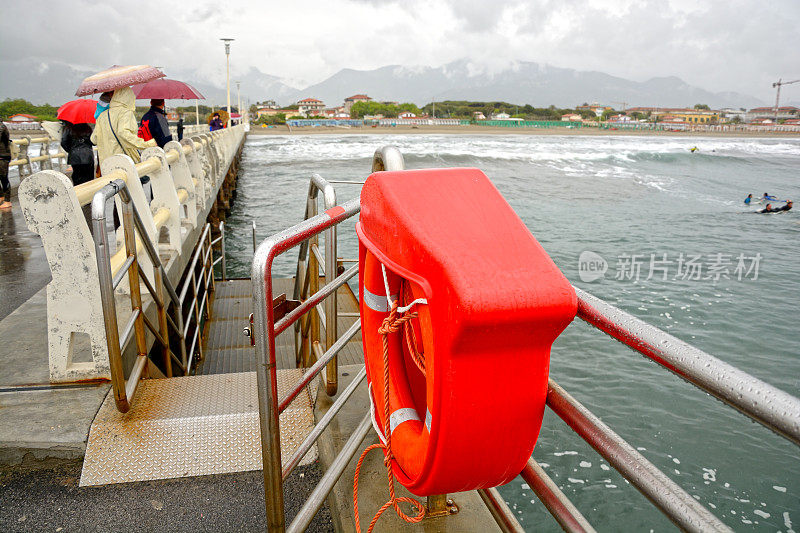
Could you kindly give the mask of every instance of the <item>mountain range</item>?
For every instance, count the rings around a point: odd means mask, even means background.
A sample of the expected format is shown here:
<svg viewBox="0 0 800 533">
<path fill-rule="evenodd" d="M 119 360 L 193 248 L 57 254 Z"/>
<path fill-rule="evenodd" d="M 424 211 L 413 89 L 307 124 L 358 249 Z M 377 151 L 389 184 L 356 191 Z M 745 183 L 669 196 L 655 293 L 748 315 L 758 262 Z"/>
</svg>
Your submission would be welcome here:
<svg viewBox="0 0 800 533">
<path fill-rule="evenodd" d="M 436 100 L 502 101 L 545 107 L 552 105 L 569 108 L 586 103 L 598 102 L 609 105 L 676 107 L 703 103 L 715 108 L 732 107 L 754 107 L 765 103 L 755 97 L 733 92 L 714 93 L 687 84 L 677 77 L 658 77 L 640 83 L 600 72 L 580 71 L 530 62 L 520 62 L 498 73 L 487 73 L 475 68 L 468 60 L 460 60 L 438 67 L 407 67 L 395 65 L 364 71 L 343 69 L 326 80 L 289 95 L 291 100 L 312 97 L 322 100 L 328 105 L 337 105 L 350 95 L 364 93 L 379 101 L 410 101 L 421 105 Z"/>
<path fill-rule="evenodd" d="M 273 99 L 283 106 L 307 97 L 319 98 L 328 106 L 340 105 L 347 96 L 362 93 L 380 101 L 413 102 L 421 106 L 432 101 L 453 100 L 501 101 L 545 107 L 551 105 L 570 109 L 585 102 L 596 102 L 617 107 L 648 106 L 670 107 L 689 106 L 699 103 L 708 104 L 713 108 L 734 107 L 753 107 L 767 104 L 753 96 L 732 92 L 711 92 L 688 84 L 674 76 L 652 78 L 642 83 L 594 71 L 580 71 L 531 62 L 520 62 L 497 72 L 487 72 L 476 67 L 467 60 L 458 60 L 439 67 L 412 67 L 392 65 L 370 70 L 343 69 L 323 81 L 302 89 L 291 87 L 276 76 L 266 74 L 254 67 L 235 78 L 241 82 L 242 98 L 252 102 Z M 74 98 L 74 90 L 84 78 L 93 72 L 54 62 L 36 64 L 22 60 L 2 60 L 0 64 L 0 98 L 23 98 L 38 104 L 47 102 L 56 105 Z M 199 79 L 194 71 L 168 70 L 169 77 L 190 82 L 205 95 L 210 103 L 221 105 L 225 100 L 225 89 L 207 79 Z M 236 91 L 232 88 L 232 103 L 236 102 Z"/>
</svg>

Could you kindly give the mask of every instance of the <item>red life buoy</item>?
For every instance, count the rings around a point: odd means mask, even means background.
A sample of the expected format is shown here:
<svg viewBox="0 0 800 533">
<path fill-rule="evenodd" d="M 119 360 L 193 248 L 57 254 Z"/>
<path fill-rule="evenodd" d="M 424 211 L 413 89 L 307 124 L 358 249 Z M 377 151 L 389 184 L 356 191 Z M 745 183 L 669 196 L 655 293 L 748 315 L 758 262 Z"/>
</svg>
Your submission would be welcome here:
<svg viewBox="0 0 800 533">
<path fill-rule="evenodd" d="M 484 174 L 476 169 L 436 169 L 377 173 L 369 177 L 362 190 L 360 222 L 356 225 L 359 241 L 359 283 L 363 346 L 376 429 L 391 432 L 393 473 L 401 483 L 416 495 L 449 493 L 501 485 L 516 477 L 531 454 L 541 425 L 547 388 L 550 345 L 575 316 L 577 301 L 570 284 Z M 416 301 L 411 310 L 419 315 L 387 337 L 389 377 L 389 421 L 384 414 L 384 367 L 383 338 L 377 331 L 390 312 L 390 300 L 404 307 Z"/>
</svg>

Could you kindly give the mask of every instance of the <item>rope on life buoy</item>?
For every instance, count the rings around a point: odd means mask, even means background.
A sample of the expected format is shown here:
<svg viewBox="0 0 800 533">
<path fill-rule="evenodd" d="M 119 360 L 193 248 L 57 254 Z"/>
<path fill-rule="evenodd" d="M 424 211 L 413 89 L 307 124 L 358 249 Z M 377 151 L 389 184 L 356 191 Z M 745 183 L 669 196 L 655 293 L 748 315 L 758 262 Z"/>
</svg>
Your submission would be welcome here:
<svg viewBox="0 0 800 533">
<path fill-rule="evenodd" d="M 424 374 L 424 358 L 416 351 L 416 340 L 409 320 L 419 317 L 417 312 L 407 312 L 416 305 L 427 304 L 427 300 L 420 298 L 403 307 L 399 306 L 397 301 L 392 302 L 385 268 L 382 264 L 383 275 L 385 287 L 390 310 L 389 314 L 378 329 L 378 333 L 382 336 L 383 346 L 383 369 L 385 426 L 381 432 L 375 423 L 374 408 L 371 387 L 368 394 L 372 413 L 373 425 L 382 442 L 368 446 L 362 453 L 355 468 L 353 498 L 355 523 L 357 531 L 361 532 L 358 504 L 358 483 L 361 467 L 364 459 L 369 452 L 374 449 L 384 449 L 384 465 L 386 466 L 389 485 L 389 499 L 377 512 L 368 526 L 367 533 L 371 533 L 379 518 L 388 508 L 393 507 L 400 518 L 409 523 L 418 523 L 425 517 L 426 509 L 422 503 L 411 497 L 397 497 L 395 492 L 394 479 L 391 464 L 393 457 L 391 445 L 390 411 L 389 398 L 389 379 L 388 334 L 398 332 L 402 327 L 409 350 L 415 363 Z M 413 516 L 408 515 L 402 511 L 399 505 L 400 502 L 408 503 L 417 509 L 417 514 Z M 422 361 L 421 366 L 417 359 Z"/>
</svg>

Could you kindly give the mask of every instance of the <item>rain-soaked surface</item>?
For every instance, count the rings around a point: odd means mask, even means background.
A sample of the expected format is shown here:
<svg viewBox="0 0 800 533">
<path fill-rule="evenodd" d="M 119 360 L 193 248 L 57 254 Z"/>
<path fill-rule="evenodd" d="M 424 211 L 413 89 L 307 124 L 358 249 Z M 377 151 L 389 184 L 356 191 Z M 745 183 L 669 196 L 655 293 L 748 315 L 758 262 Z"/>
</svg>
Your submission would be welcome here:
<svg viewBox="0 0 800 533">
<path fill-rule="evenodd" d="M 10 175 L 12 186 L 12 209 L 0 210 L 0 320 L 6 317 L 48 283 L 51 278 L 50 272 L 39 236 L 29 231 L 23 216 L 16 192 L 19 181 L 14 170 Z"/>
</svg>

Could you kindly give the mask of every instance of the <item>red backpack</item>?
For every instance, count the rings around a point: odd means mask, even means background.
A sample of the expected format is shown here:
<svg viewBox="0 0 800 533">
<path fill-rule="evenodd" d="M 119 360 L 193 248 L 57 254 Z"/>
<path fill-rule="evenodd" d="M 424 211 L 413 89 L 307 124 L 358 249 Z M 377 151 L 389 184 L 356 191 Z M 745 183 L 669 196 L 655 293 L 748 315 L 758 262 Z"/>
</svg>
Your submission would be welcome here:
<svg viewBox="0 0 800 533">
<path fill-rule="evenodd" d="M 149 124 L 149 120 L 143 121 L 138 130 L 137 135 L 139 137 L 146 141 L 153 139 L 153 136 L 150 131 Z"/>
</svg>

